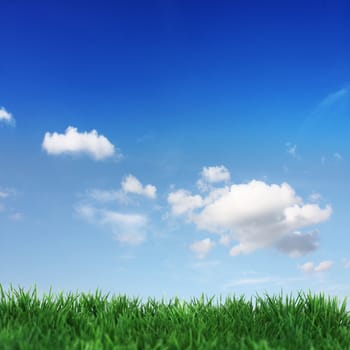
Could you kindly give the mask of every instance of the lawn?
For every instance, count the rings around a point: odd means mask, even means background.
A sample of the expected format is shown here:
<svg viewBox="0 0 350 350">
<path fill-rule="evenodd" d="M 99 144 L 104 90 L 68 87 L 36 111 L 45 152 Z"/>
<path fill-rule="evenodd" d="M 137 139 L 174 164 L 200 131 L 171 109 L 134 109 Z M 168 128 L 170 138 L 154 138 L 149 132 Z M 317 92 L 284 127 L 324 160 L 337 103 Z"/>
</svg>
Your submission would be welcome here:
<svg viewBox="0 0 350 350">
<path fill-rule="evenodd" d="M 0 349 L 51 349 L 82 349 L 86 350 L 99 349 L 182 349 L 254 349 L 258 350 L 279 349 L 333 349 L 350 349 L 350 312 L 346 311 L 346 299 L 341 305 L 336 298 L 325 297 L 323 293 L 316 295 L 299 292 L 296 298 L 287 295 L 256 297 L 246 301 L 243 296 L 218 299 L 202 296 L 186 302 L 176 298 L 169 301 L 150 299 L 146 301 L 121 295 L 116 296 L 104 295 L 98 290 L 93 294 L 78 293 L 56 294 L 50 293 L 39 298 L 36 288 L 26 291 L 21 288 L 10 288 L 6 291 L 0 286 Z"/>
</svg>

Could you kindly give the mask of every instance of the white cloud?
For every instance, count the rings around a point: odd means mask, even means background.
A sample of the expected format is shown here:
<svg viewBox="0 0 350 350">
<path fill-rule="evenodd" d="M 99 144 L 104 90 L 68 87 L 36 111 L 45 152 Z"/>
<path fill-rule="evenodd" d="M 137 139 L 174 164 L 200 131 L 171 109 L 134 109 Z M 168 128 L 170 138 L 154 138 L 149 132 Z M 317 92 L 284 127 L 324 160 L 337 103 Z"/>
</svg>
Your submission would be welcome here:
<svg viewBox="0 0 350 350">
<path fill-rule="evenodd" d="M 347 97 L 350 93 L 350 87 L 348 86 L 328 95 L 324 100 L 320 103 L 318 108 L 328 107 L 334 104 Z"/>
<path fill-rule="evenodd" d="M 42 145 L 43 149 L 49 154 L 53 155 L 66 154 L 87 154 L 97 160 L 101 160 L 105 158 L 110 157 L 116 154 L 119 158 L 121 155 L 115 148 L 113 144 L 104 136 L 98 134 L 96 130 L 93 130 L 89 132 L 78 132 L 77 128 L 70 126 L 66 129 L 65 134 L 60 134 L 56 132 L 52 133 L 46 132 Z"/>
<path fill-rule="evenodd" d="M 291 143 L 286 143 L 287 149 L 287 153 L 289 153 L 292 157 L 296 158 L 300 158 L 299 157 L 297 154 L 296 150 L 297 146 L 295 145 L 289 144 Z"/>
<path fill-rule="evenodd" d="M 334 263 L 333 261 L 327 260 L 329 261 L 325 261 L 321 262 L 318 266 L 313 265 L 315 264 L 311 262 L 308 262 L 300 266 L 299 265 L 299 269 L 305 273 L 316 273 L 328 271 L 331 268 Z"/>
<path fill-rule="evenodd" d="M 349 269 L 350 269 L 350 260 L 349 260 L 345 258 L 342 259 L 342 260 L 344 268 Z"/>
<path fill-rule="evenodd" d="M 234 256 L 243 253 L 249 253 L 261 248 L 273 247 L 292 256 L 299 256 L 314 250 L 318 245 L 316 233 L 300 234 L 300 229 L 320 223 L 326 220 L 331 216 L 332 210 L 328 204 L 324 209 L 315 204 L 304 204 L 302 199 L 297 196 L 293 188 L 287 183 L 269 185 L 262 181 L 253 180 L 248 183 L 233 185 L 213 190 L 204 199 L 199 195 L 194 195 L 183 189 L 169 193 L 168 201 L 174 215 L 187 214 L 187 220 L 195 224 L 197 229 L 219 234 L 221 244 L 227 244 L 234 239 L 239 243 L 230 250 L 230 254 Z"/>
<path fill-rule="evenodd" d="M 155 186 L 149 184 L 145 186 L 143 186 L 139 180 L 134 176 L 132 175 L 127 175 L 129 176 L 125 177 L 121 184 L 122 190 L 126 193 L 132 193 L 144 196 L 149 198 L 152 199 L 156 198 L 156 192 L 157 190 Z"/>
<path fill-rule="evenodd" d="M 193 243 L 190 247 L 191 250 L 196 254 L 199 259 L 203 259 L 212 249 L 215 245 L 215 244 L 210 238 L 206 238 L 206 239 L 201 240 Z"/>
<path fill-rule="evenodd" d="M 124 243 L 132 245 L 138 245 L 145 241 L 148 221 L 146 215 L 136 214 L 120 213 L 120 212 L 103 209 L 99 209 L 90 205 L 79 205 L 75 207 L 75 212 L 82 218 L 91 223 L 95 223 L 99 225 L 107 227 L 111 229 L 114 235 L 114 239 L 121 243 Z"/>
<path fill-rule="evenodd" d="M 205 191 L 209 190 L 211 184 L 223 182 L 229 182 L 230 180 L 230 173 L 227 168 L 222 165 L 221 166 L 217 166 L 205 167 L 204 166 L 200 174 L 201 178 L 197 181 L 197 186 L 200 190 Z"/>
<path fill-rule="evenodd" d="M 322 198 L 321 194 L 320 194 L 316 192 L 312 192 L 314 193 L 310 194 L 309 199 L 310 201 L 315 202 L 319 202 Z"/>
<path fill-rule="evenodd" d="M 227 169 L 227 168 L 222 165 L 221 166 L 203 167 L 201 174 L 202 178 L 206 181 L 210 183 L 216 183 L 230 180 L 230 173 Z"/>
<path fill-rule="evenodd" d="M 87 192 L 87 196 L 92 199 L 99 202 L 110 202 L 115 201 L 124 204 L 128 204 L 130 201 L 124 191 L 118 190 L 104 190 L 94 189 Z"/>
<path fill-rule="evenodd" d="M 171 206 L 172 213 L 177 216 L 183 214 L 192 212 L 194 209 L 202 207 L 204 203 L 202 197 L 199 195 L 192 196 L 190 192 L 185 190 L 179 190 L 175 192 L 171 192 L 168 196 L 168 202 Z"/>
<path fill-rule="evenodd" d="M 144 215 L 119 213 L 119 212 L 103 210 L 101 213 L 101 224 L 107 225 L 111 227 L 114 233 L 114 239 L 120 242 L 134 245 L 138 245 L 144 241 L 146 237 L 146 233 L 145 231 L 147 223 L 147 219 Z"/>
<path fill-rule="evenodd" d="M 3 122 L 12 125 L 14 125 L 15 121 L 11 113 L 8 112 L 4 107 L 0 107 L 0 123 Z"/>
</svg>

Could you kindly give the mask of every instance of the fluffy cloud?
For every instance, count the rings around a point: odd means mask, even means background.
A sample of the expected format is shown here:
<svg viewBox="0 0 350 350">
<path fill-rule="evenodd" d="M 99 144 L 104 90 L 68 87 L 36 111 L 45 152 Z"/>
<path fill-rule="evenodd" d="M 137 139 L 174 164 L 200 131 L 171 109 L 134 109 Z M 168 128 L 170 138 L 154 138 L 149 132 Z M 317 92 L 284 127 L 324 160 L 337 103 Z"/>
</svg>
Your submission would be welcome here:
<svg viewBox="0 0 350 350">
<path fill-rule="evenodd" d="M 206 239 L 201 240 L 193 243 L 190 247 L 191 250 L 195 253 L 196 253 L 197 257 L 200 259 L 204 258 L 215 245 L 215 244 L 210 238 L 206 238 Z"/>
<path fill-rule="evenodd" d="M 129 176 L 125 177 L 121 184 L 122 190 L 126 193 L 132 193 L 144 196 L 149 198 L 152 199 L 156 198 L 156 192 L 157 190 L 155 186 L 149 184 L 145 186 L 143 186 L 139 180 L 134 176 L 132 175 L 127 175 Z"/>
<path fill-rule="evenodd" d="M 14 125 L 15 121 L 11 113 L 8 112 L 4 107 L 0 107 L 0 123 L 3 122 Z"/>
<path fill-rule="evenodd" d="M 63 135 L 56 132 L 52 133 L 47 132 L 44 137 L 42 147 L 47 153 L 52 155 L 67 154 L 87 154 L 97 160 L 101 160 L 105 158 L 110 157 L 116 154 L 115 146 L 104 136 L 98 134 L 96 130 L 92 130 L 91 132 L 78 132 L 77 128 L 69 126 Z M 117 151 L 117 154 L 120 158 L 120 155 Z"/>
<path fill-rule="evenodd" d="M 168 202 L 171 206 L 172 213 L 177 216 L 177 215 L 181 215 L 187 213 L 187 214 L 191 213 L 193 209 L 199 208 L 203 206 L 203 200 L 200 195 L 198 195 L 192 196 L 190 192 L 185 190 L 179 190 L 175 192 L 171 192 L 168 196 Z"/>
<path fill-rule="evenodd" d="M 169 194 L 168 201 L 174 215 L 186 214 L 188 221 L 194 223 L 198 229 L 220 235 L 220 242 L 227 244 L 233 240 L 238 241 L 238 245 L 231 247 L 230 254 L 234 256 L 244 253 L 249 253 L 261 248 L 273 247 L 292 256 L 300 256 L 317 248 L 317 234 L 300 234 L 300 229 L 317 224 L 328 219 L 333 211 L 330 206 L 322 208 L 315 204 L 304 204 L 302 199 L 297 196 L 293 188 L 287 183 L 269 185 L 262 181 L 253 180 L 248 183 L 233 185 L 211 190 L 207 196 L 194 195 L 182 189 Z"/>
<path fill-rule="evenodd" d="M 315 266 L 312 262 L 308 262 L 300 266 L 299 269 L 303 271 L 305 273 L 315 273 L 322 272 L 326 271 L 330 269 L 334 263 L 333 262 L 328 260 L 329 261 L 325 261 L 321 262 L 318 266 Z"/>
<path fill-rule="evenodd" d="M 221 166 L 217 166 L 205 167 L 204 166 L 201 172 L 201 177 L 197 182 L 197 186 L 200 190 L 205 191 L 209 190 L 211 185 L 211 184 L 230 181 L 230 173 L 227 169 L 227 168 L 222 165 Z"/>
<path fill-rule="evenodd" d="M 77 205 L 74 211 L 82 218 L 91 223 L 93 223 L 110 228 L 114 234 L 114 239 L 121 243 L 124 243 L 133 245 L 137 245 L 143 242 L 146 238 L 146 232 L 148 220 L 146 216 L 138 214 L 129 214 L 103 209 L 99 209 L 91 205 Z"/>
</svg>

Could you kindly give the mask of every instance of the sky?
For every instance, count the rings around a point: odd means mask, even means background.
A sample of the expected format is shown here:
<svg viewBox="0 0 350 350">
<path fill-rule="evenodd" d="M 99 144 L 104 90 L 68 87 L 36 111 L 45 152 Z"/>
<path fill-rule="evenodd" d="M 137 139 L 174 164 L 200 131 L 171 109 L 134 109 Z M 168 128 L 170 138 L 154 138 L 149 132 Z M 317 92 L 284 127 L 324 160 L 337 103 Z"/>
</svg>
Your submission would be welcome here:
<svg viewBox="0 0 350 350">
<path fill-rule="evenodd" d="M 350 175 L 350 5 L 348 1 L 218 1 L 214 2 L 166 0 L 138 1 L 13 1 L 0 4 L 0 283 L 7 289 L 10 285 L 30 288 L 36 285 L 39 291 L 94 291 L 98 288 L 106 293 L 158 298 L 244 295 L 291 293 L 298 291 L 322 292 L 342 298 L 350 295 L 349 179 Z"/>
</svg>

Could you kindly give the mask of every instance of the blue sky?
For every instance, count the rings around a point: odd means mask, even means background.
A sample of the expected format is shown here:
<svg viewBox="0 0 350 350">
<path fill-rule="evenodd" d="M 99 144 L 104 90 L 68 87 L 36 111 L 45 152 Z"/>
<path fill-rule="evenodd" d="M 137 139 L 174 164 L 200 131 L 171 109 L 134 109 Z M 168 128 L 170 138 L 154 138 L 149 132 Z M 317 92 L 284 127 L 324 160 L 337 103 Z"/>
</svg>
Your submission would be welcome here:
<svg viewBox="0 0 350 350">
<path fill-rule="evenodd" d="M 264 1 L 233 1 L 207 2 L 166 0 L 162 1 L 31 2 L 15 1 L 1 4 L 0 107 L 0 281 L 6 288 L 10 283 L 28 288 L 36 283 L 40 291 L 93 291 L 99 288 L 106 292 L 159 297 L 241 294 L 292 292 L 298 290 L 322 291 L 342 297 L 350 294 L 349 210 L 350 108 L 350 7 L 347 1 Z"/>
</svg>

